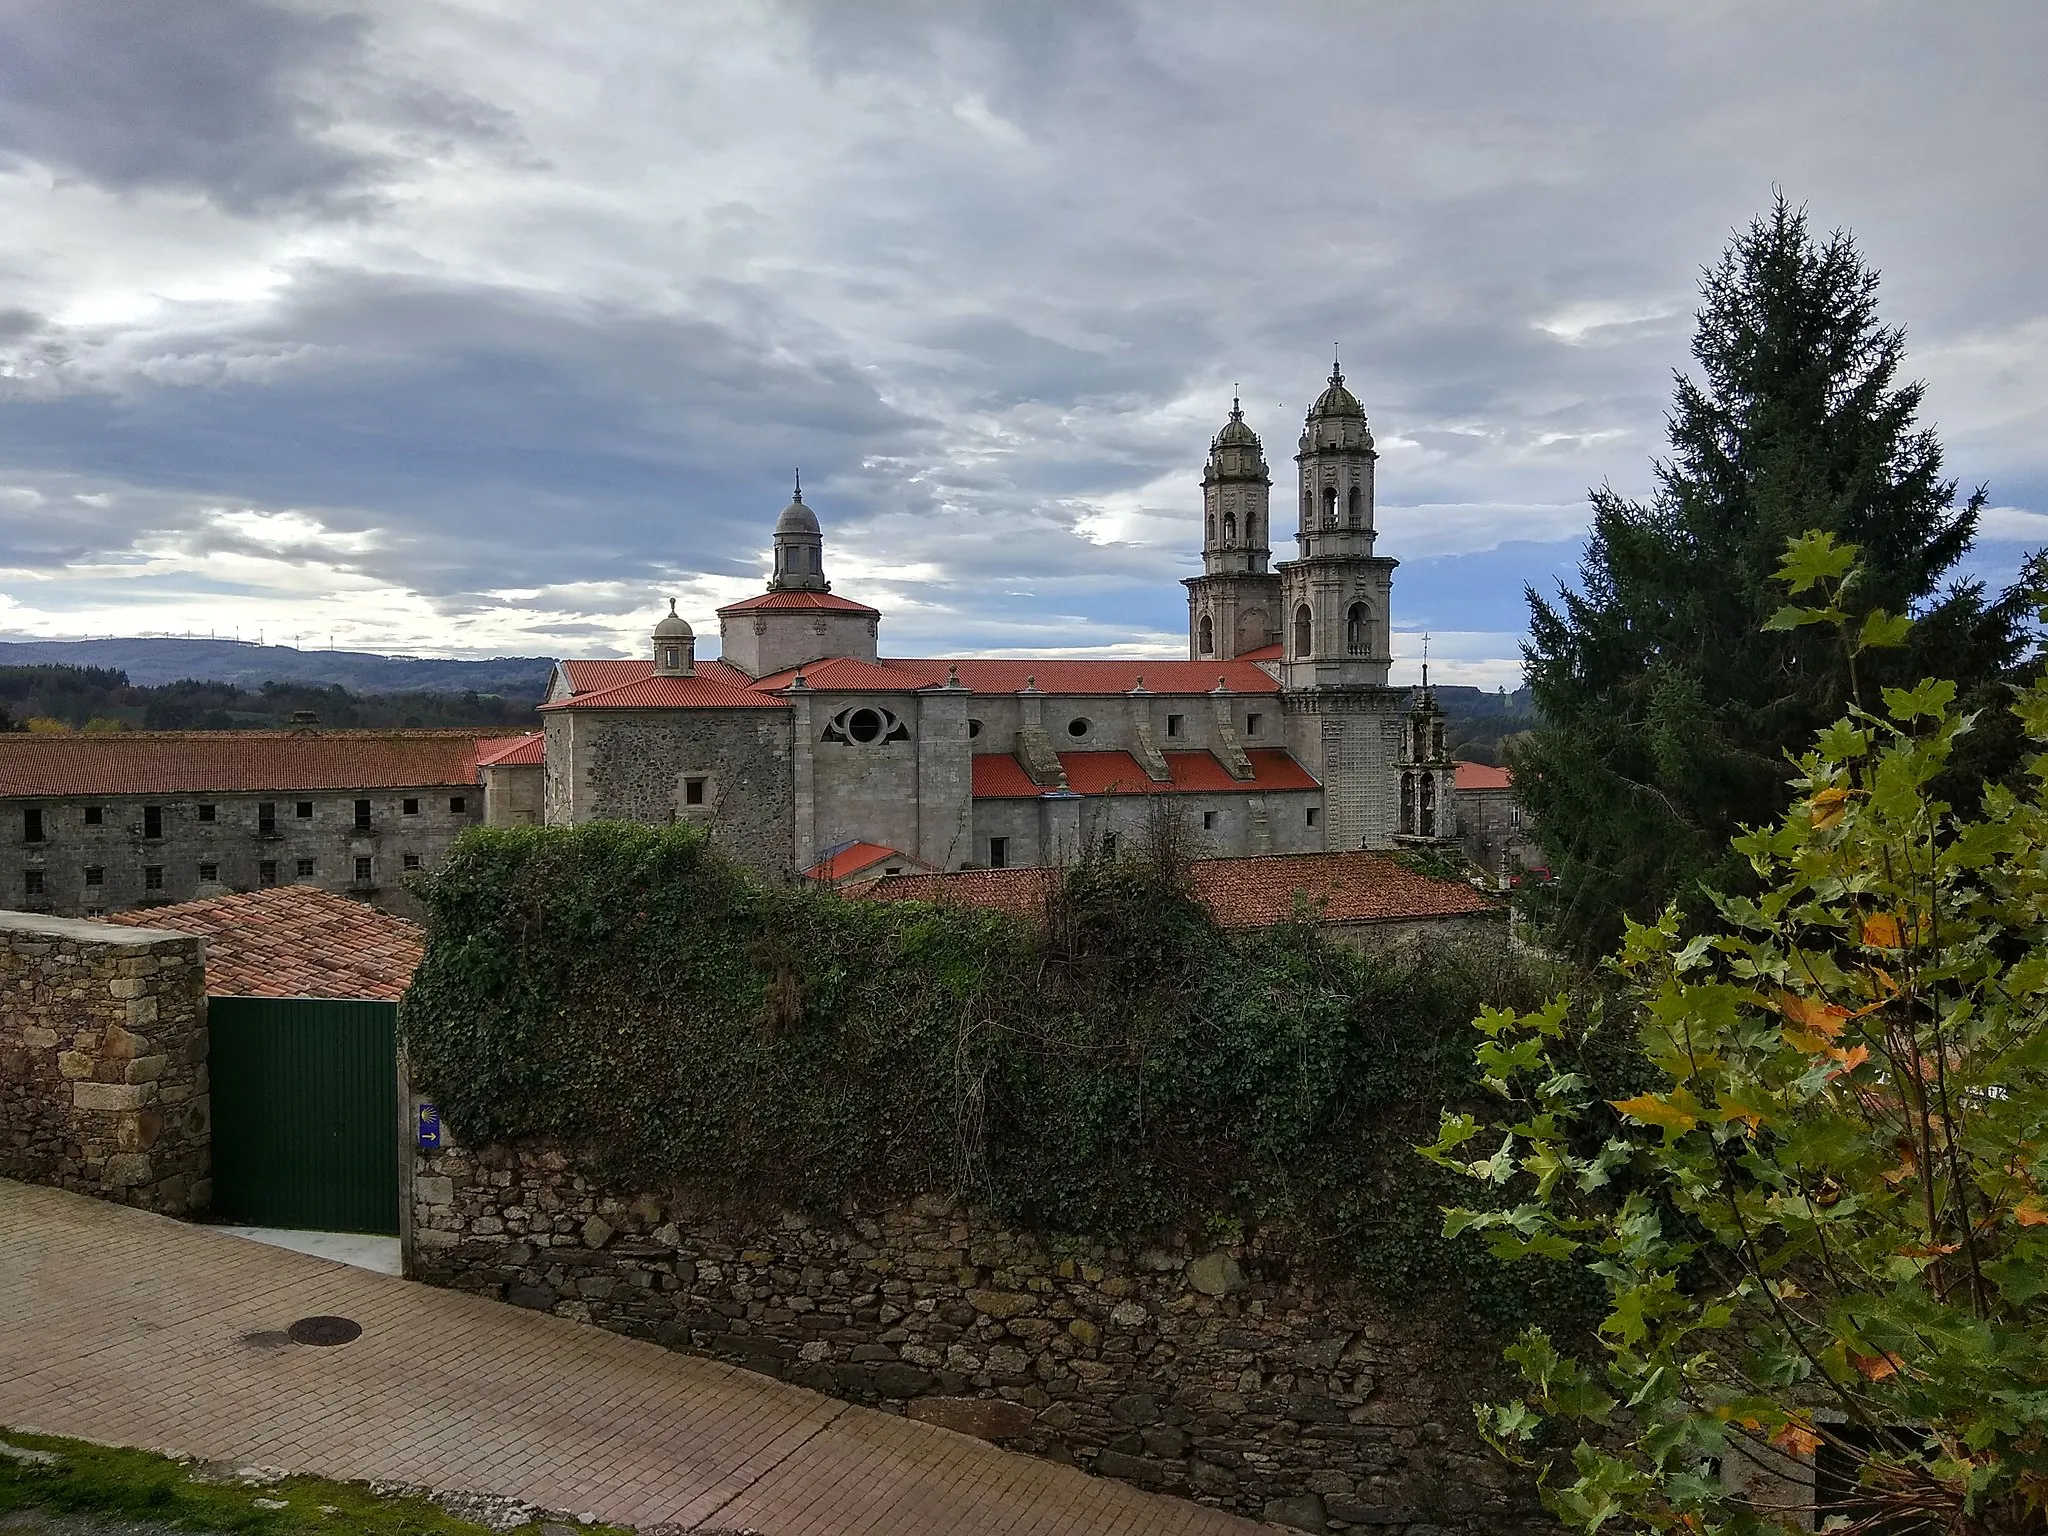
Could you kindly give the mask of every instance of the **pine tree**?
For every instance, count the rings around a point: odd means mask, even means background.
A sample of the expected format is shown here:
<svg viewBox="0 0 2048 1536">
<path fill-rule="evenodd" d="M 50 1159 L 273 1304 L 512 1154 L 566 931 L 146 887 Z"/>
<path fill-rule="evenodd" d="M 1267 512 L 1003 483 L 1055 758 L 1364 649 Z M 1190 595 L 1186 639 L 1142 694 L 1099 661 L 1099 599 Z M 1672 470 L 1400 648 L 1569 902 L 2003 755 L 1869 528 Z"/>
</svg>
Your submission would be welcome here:
<svg viewBox="0 0 2048 1536">
<path fill-rule="evenodd" d="M 1555 607 L 1530 588 L 1531 637 L 1524 654 L 1543 725 L 1512 752 L 1517 784 L 1554 878 L 1536 911 L 1552 942 L 1588 960 L 1609 951 L 1626 916 L 1649 922 L 1672 899 L 1697 912 L 1702 888 L 1739 889 L 1747 876 L 1727 847 L 1740 828 L 1772 822 L 1790 800 L 1788 753 L 1879 685 L 1936 674 L 1995 692 L 2019 656 L 2023 603 L 2017 592 L 1988 603 L 1980 583 L 1946 580 L 1973 541 L 1984 490 L 1960 504 L 1934 432 L 1917 424 L 1925 386 L 1900 380 L 1904 333 L 1878 320 L 1877 278 L 1842 231 L 1819 243 L 1782 195 L 1705 271 L 1692 351 L 1701 377 L 1678 376 L 1667 459 L 1656 463 L 1657 494 L 1645 505 L 1604 488 L 1592 493 L 1594 521 L 1577 592 L 1561 589 Z M 1853 607 L 1917 618 L 1909 643 L 1853 678 L 1840 650 L 1810 632 L 1766 628 L 1781 599 L 1772 579 L 1791 537 L 1825 531 L 1865 551 Z M 1980 743 L 1978 771 L 2000 752 L 1996 740 Z"/>
</svg>

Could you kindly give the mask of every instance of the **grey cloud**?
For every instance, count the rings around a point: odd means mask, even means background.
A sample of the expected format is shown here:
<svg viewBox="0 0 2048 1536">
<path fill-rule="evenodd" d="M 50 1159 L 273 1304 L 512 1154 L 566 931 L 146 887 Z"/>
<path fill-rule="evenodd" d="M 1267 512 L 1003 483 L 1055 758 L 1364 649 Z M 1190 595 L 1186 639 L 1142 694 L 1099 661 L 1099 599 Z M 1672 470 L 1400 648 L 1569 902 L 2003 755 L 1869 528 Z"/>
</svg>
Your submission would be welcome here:
<svg viewBox="0 0 2048 1536">
<path fill-rule="evenodd" d="M 340 145 L 324 135 L 344 108 L 333 96 L 358 86 L 357 109 L 374 104 L 428 149 L 458 140 L 502 139 L 512 133 L 507 115 L 465 96 L 415 80 L 374 77 L 367 66 L 368 20 L 247 0 L 16 0 L 0 11 L 0 153 L 119 191 L 154 188 L 199 192 L 232 212 L 250 214 L 286 206 L 356 209 L 394 165 L 386 154 Z"/>
</svg>

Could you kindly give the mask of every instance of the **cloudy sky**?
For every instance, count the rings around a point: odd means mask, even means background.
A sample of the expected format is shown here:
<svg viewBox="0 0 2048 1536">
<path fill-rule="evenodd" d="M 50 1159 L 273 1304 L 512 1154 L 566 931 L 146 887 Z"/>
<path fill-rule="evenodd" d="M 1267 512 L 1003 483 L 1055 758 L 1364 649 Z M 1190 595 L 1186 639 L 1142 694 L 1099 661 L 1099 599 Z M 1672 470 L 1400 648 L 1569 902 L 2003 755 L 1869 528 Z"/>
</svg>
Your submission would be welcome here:
<svg viewBox="0 0 2048 1536">
<path fill-rule="evenodd" d="M 1646 490 L 1703 263 L 1781 187 L 1823 227 L 1849 226 L 1883 281 L 1957 476 L 1992 493 L 1979 568 L 1996 579 L 2048 536 L 2048 154 L 2048 8 L 2033 0 L 1698 3 L 1025 3 L 977 0 L 395 0 L 359 5 L 222 0 L 0 0 L 0 633 L 41 636 L 195 631 L 438 654 L 605 654 L 631 650 L 668 593 L 694 621 L 761 584 L 767 532 L 797 466 L 826 527 L 834 587 L 884 608 L 887 652 L 1170 654 L 1185 647 L 1182 578 L 1197 568 L 1200 463 L 1236 383 L 1281 475 L 1334 341 L 1379 437 L 1382 550 L 1404 561 L 1395 581 L 1397 678 L 1412 677 L 1423 631 L 1448 678 L 1513 683 L 1524 585 L 1571 573 L 1591 484 Z"/>
</svg>

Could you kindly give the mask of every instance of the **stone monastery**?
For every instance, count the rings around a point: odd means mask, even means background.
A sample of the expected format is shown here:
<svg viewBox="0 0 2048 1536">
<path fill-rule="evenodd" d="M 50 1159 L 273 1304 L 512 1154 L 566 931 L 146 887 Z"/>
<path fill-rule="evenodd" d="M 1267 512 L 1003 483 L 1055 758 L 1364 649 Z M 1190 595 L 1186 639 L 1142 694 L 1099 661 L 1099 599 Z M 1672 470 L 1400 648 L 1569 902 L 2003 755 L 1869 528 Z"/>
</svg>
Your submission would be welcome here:
<svg viewBox="0 0 2048 1536">
<path fill-rule="evenodd" d="M 718 610 L 721 657 L 698 662 L 692 627 L 672 611 L 654 627 L 646 660 L 561 660 L 543 711 L 545 745 L 487 772 L 509 820 L 699 822 L 742 861 L 770 877 L 847 867 L 846 850 L 870 851 L 876 873 L 1054 864 L 1141 831 L 1156 797 L 1170 797 L 1203 854 L 1233 855 L 1371 848 L 1450 837 L 1454 770 L 1430 696 L 1408 712 L 1409 689 L 1389 687 L 1391 559 L 1375 552 L 1373 441 L 1364 410 L 1334 368 L 1298 439 L 1296 559 L 1271 564 L 1270 468 L 1237 403 L 1211 445 L 1203 486 L 1203 574 L 1188 580 L 1189 660 L 917 659 L 881 655 L 881 612 L 830 590 L 819 518 L 798 494 L 777 520 L 769 590 Z"/>
</svg>

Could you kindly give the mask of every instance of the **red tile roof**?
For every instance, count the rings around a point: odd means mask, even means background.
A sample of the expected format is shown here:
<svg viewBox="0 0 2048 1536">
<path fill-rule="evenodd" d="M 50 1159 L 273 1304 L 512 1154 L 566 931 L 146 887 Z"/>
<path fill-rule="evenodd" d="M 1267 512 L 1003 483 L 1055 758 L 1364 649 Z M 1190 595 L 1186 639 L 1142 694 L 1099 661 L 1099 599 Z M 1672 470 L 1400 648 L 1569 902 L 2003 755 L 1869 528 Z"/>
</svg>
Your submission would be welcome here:
<svg viewBox="0 0 2048 1536">
<path fill-rule="evenodd" d="M 715 611 L 720 615 L 769 609 L 804 611 L 825 611 L 862 614 L 879 617 L 879 610 L 827 592 L 796 590 L 781 590 L 768 592 L 724 606 Z"/>
<path fill-rule="evenodd" d="M 1279 642 L 1245 651 L 1240 652 L 1237 659 L 1249 661 L 1279 661 L 1284 659 L 1283 649 Z"/>
<path fill-rule="evenodd" d="M 1337 924 L 1408 921 L 1478 914 L 1496 910 L 1495 904 L 1466 883 L 1418 874 L 1383 853 L 1355 851 L 1200 860 L 1189 866 L 1193 888 L 1225 928 L 1269 927 L 1294 915 L 1297 895 L 1316 909 L 1320 923 Z M 882 877 L 860 893 L 870 899 L 927 901 L 987 907 L 1023 916 L 1037 916 L 1061 874 L 1056 868 L 1017 868 Z"/>
<path fill-rule="evenodd" d="M 1284 750 L 1258 749 L 1247 753 L 1254 771 L 1253 780 L 1234 780 L 1219 760 L 1206 751 L 1164 753 L 1171 779 L 1164 782 L 1151 780 L 1133 754 L 1123 751 L 1067 752 L 1057 754 L 1072 792 L 1084 795 L 1166 793 L 1262 792 L 1318 789 L 1319 783 Z M 972 795 L 976 798 L 1034 798 L 1053 791 L 1034 783 L 1016 758 L 1007 754 L 976 754 L 972 759 Z"/>
<path fill-rule="evenodd" d="M 798 671 L 802 672 L 809 687 L 821 691 L 910 692 L 919 691 L 934 686 L 928 680 L 888 667 L 856 658 L 828 657 L 763 677 L 750 685 L 761 692 L 778 692 L 787 688 Z"/>
<path fill-rule="evenodd" d="M 515 737 L 478 742 L 478 766 L 539 766 L 545 763 L 545 738 L 537 732 Z"/>
<path fill-rule="evenodd" d="M 977 693 L 1018 693 L 1033 681 L 1040 692 L 1060 694 L 1121 694 L 1130 692 L 1141 682 L 1148 693 L 1192 695 L 1212 693 L 1221 679 L 1233 693 L 1274 694 L 1280 688 L 1276 680 L 1253 662 L 1239 661 L 1112 660 L 887 658 L 880 664 L 939 684 L 947 681 L 949 668 L 957 667 L 960 682 Z"/>
<path fill-rule="evenodd" d="M 1510 769 L 1460 760 L 1455 764 L 1455 786 L 1458 791 L 1506 790 L 1514 787 Z"/>
<path fill-rule="evenodd" d="M 0 734 L 0 798 L 398 788 L 474 785 L 477 781 L 478 731 L 291 730 L 287 731 L 194 731 L 48 735 L 21 733 Z"/>
<path fill-rule="evenodd" d="M 653 661 L 644 659 L 569 659 L 559 662 L 573 694 L 599 691 L 653 675 Z"/>
<path fill-rule="evenodd" d="M 405 991 L 424 954 L 423 932 L 417 924 L 311 886 L 283 886 L 168 906 L 130 910 L 108 916 L 113 923 L 206 935 L 207 990 L 211 995 L 397 1000 Z"/>
<path fill-rule="evenodd" d="M 856 841 L 833 850 L 804 873 L 808 878 L 828 882 L 842 880 L 890 861 L 921 871 L 928 871 L 933 867 L 924 861 L 888 846 Z"/>
<path fill-rule="evenodd" d="M 728 679 L 745 676 L 728 667 L 712 668 L 700 666 L 695 676 L 654 676 L 650 665 L 647 674 L 635 680 L 539 705 L 541 711 L 588 709 L 686 709 L 731 708 L 779 709 L 786 707 L 776 696 L 752 690 L 751 684 L 736 683 Z"/>
</svg>

